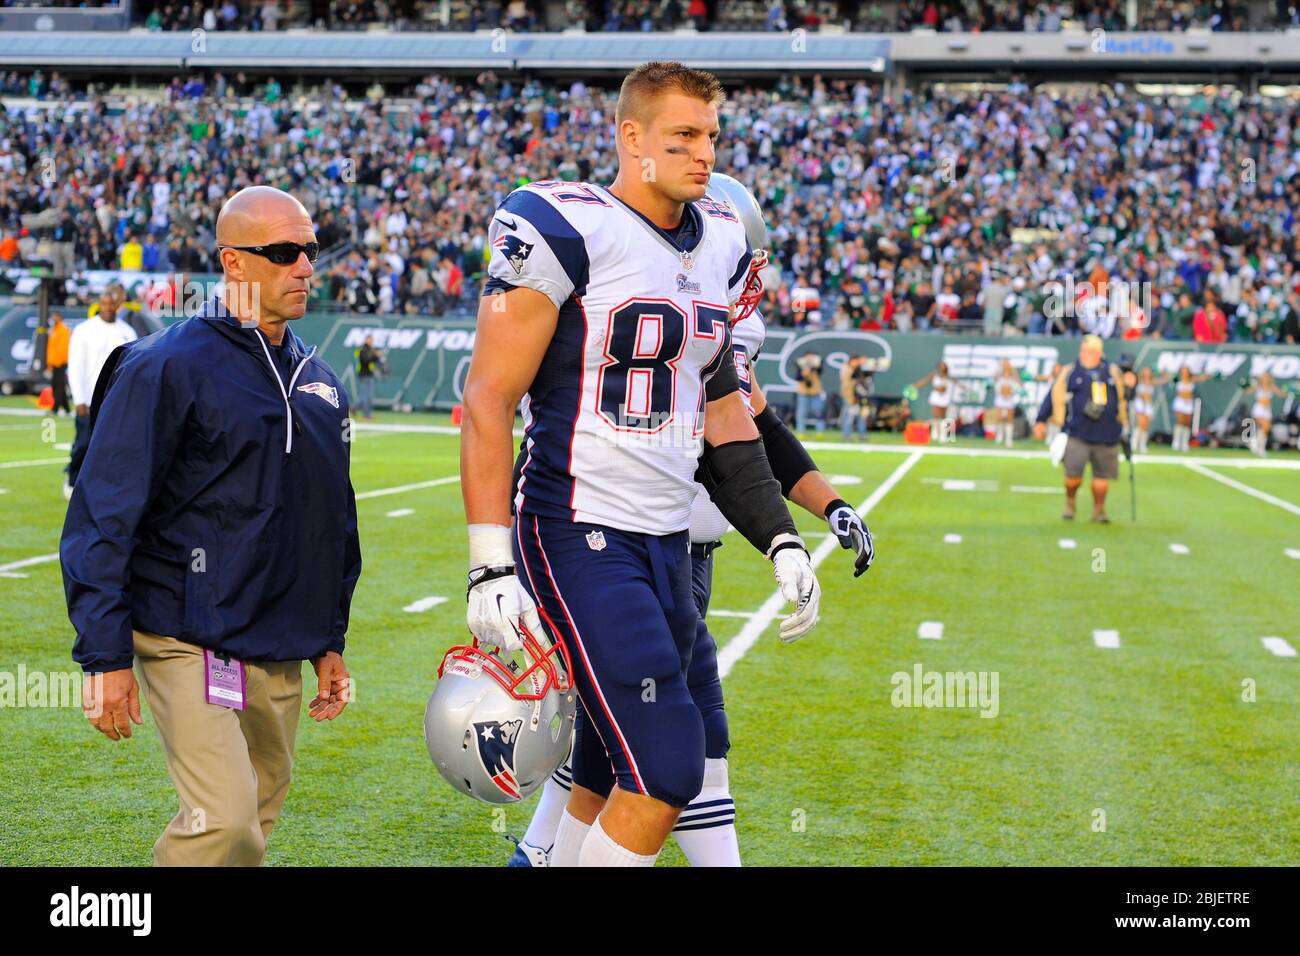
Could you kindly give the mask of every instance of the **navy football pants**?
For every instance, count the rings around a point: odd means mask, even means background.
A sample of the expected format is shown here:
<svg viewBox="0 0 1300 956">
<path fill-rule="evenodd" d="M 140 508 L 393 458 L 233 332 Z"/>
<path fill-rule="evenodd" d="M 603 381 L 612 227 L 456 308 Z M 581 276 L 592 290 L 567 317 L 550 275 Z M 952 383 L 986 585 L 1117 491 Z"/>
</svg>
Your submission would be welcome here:
<svg viewBox="0 0 1300 956">
<path fill-rule="evenodd" d="M 521 578 L 548 624 L 566 642 L 582 707 L 572 759 L 574 783 L 597 792 L 608 792 L 610 764 L 619 787 L 683 808 L 699 793 L 703 779 L 705 752 L 704 720 L 686 682 L 700 617 L 694 599 L 687 532 L 654 536 L 524 514 L 517 515 L 514 545 Z"/>
</svg>

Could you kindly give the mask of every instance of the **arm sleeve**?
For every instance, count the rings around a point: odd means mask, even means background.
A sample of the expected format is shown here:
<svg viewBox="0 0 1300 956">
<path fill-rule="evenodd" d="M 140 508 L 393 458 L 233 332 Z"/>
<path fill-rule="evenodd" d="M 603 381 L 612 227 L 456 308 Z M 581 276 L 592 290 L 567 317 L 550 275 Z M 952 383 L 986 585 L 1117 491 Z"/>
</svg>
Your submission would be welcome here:
<svg viewBox="0 0 1300 956">
<path fill-rule="evenodd" d="M 484 294 L 493 294 L 519 287 L 531 288 L 548 296 L 558 309 L 573 293 L 584 294 L 588 279 L 589 263 L 584 239 L 559 211 L 535 191 L 520 189 L 510 194 L 498 209 L 489 225 L 488 236 L 490 252 Z"/>
<path fill-rule="evenodd" d="M 721 398 L 740 388 L 733 348 L 731 328 L 727 327 L 723 333 L 723 340 L 717 353 L 711 362 L 703 368 L 702 373 L 706 395 L 706 401 L 711 402 Z"/>
<path fill-rule="evenodd" d="M 88 674 L 131 667 L 133 659 L 132 625 L 128 591 L 131 559 L 140 522 L 156 495 L 171 464 L 188 412 L 187 397 L 169 383 L 164 361 L 129 353 L 114 373 L 99 410 L 89 445 L 67 513 L 59 547 L 69 616 L 77 634 L 72 655 Z"/>
<path fill-rule="evenodd" d="M 770 404 L 754 418 L 773 474 L 780 484 L 783 496 L 788 499 L 794 487 L 805 474 L 819 470 L 806 449 L 775 412 Z"/>
<path fill-rule="evenodd" d="M 715 447 L 705 443 L 697 476 L 724 517 L 761 553 L 768 555 L 775 537 L 781 534 L 797 535 L 797 529 L 782 497 L 780 484 L 773 475 L 760 438 L 750 440 L 729 442 Z"/>
</svg>

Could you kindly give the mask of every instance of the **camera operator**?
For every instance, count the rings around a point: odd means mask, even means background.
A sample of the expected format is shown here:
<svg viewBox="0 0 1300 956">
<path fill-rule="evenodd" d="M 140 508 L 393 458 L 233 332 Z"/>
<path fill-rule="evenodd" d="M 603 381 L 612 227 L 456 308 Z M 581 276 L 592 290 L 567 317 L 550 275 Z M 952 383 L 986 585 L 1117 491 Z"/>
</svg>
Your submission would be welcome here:
<svg viewBox="0 0 1300 956">
<path fill-rule="evenodd" d="M 866 440 L 871 414 L 871 397 L 874 390 L 873 371 L 867 367 L 868 360 L 863 356 L 853 354 L 841 371 L 840 391 L 843 402 L 841 417 L 841 432 L 843 441 L 848 441 L 852 431 L 856 429 L 859 434 L 859 440 Z"/>
<path fill-rule="evenodd" d="M 802 354 L 796 361 L 799 373 L 799 380 L 796 399 L 796 429 L 800 434 L 806 433 L 810 419 L 814 422 L 819 433 L 824 432 L 825 428 L 824 418 L 826 398 L 821 381 L 822 358 L 810 350 Z"/>
<path fill-rule="evenodd" d="M 1088 334 L 1082 341 L 1077 362 L 1065 366 L 1053 385 L 1051 421 L 1061 427 L 1068 437 L 1064 458 L 1066 503 L 1062 518 L 1072 520 L 1075 515 L 1077 494 L 1085 466 L 1091 463 L 1092 475 L 1091 487 L 1094 505 L 1092 522 L 1110 523 L 1105 511 L 1105 502 L 1109 481 L 1118 477 L 1119 454 L 1124 431 L 1127 426 L 1127 407 L 1126 390 L 1123 385 L 1124 373 L 1117 364 L 1103 362 L 1103 342 L 1098 336 Z M 1035 427 L 1035 437 L 1042 441 L 1046 434 L 1046 424 L 1040 421 Z"/>
</svg>

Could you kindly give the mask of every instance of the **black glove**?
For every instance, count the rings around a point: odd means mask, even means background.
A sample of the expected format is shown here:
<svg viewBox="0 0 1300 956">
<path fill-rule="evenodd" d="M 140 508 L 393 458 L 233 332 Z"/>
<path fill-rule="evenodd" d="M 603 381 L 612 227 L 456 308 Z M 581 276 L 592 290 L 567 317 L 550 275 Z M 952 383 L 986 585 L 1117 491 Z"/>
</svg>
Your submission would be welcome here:
<svg viewBox="0 0 1300 956">
<path fill-rule="evenodd" d="M 825 515 L 831 530 L 838 540 L 842 548 L 856 551 L 854 578 L 860 576 L 868 570 L 874 559 L 874 545 L 871 533 L 861 518 L 848 503 L 839 498 L 827 505 Z"/>
</svg>

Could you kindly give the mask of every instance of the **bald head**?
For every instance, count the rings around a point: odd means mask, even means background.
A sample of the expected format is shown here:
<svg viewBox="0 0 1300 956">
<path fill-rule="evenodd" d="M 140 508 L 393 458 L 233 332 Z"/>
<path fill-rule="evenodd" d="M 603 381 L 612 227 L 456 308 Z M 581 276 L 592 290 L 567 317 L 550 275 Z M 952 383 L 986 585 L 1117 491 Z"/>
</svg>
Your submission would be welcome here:
<svg viewBox="0 0 1300 956">
<path fill-rule="evenodd" d="M 268 186 L 252 186 L 239 191 L 223 205 L 216 224 L 217 241 L 226 285 L 225 299 L 227 307 L 243 321 L 255 320 L 275 345 L 281 341 L 286 321 L 301 317 L 305 312 L 314 270 L 306 250 L 316 239 L 310 215 L 298 200 L 284 191 Z M 285 262 L 283 248 L 270 249 L 253 247 L 277 247 L 282 244 L 300 247 L 293 262 Z"/>
<path fill-rule="evenodd" d="M 302 241 L 289 234 L 305 228 L 311 230 L 311 218 L 304 206 L 290 194 L 270 186 L 259 185 L 244 188 L 231 197 L 222 207 L 216 223 L 217 243 L 223 246 L 258 245 L 281 241 Z"/>
</svg>

